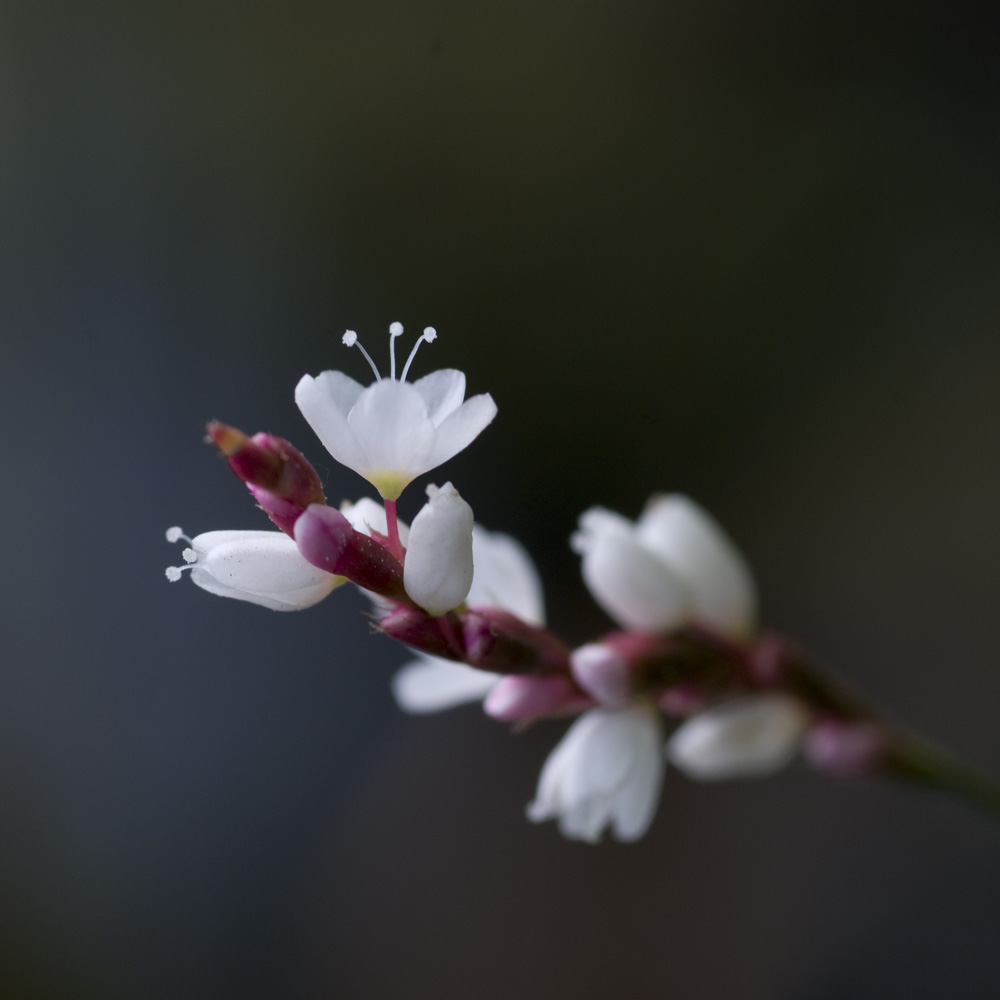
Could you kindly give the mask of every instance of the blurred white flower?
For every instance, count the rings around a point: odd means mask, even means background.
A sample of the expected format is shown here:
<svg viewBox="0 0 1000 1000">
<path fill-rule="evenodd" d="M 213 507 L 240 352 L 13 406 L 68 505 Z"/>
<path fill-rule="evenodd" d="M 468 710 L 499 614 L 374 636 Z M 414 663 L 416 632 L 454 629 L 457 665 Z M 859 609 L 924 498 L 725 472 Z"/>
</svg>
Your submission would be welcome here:
<svg viewBox="0 0 1000 1000">
<path fill-rule="evenodd" d="M 194 583 L 213 594 L 251 602 L 275 610 L 287 611 L 307 608 L 323 599 L 336 587 L 346 579 L 314 567 L 301 556 L 294 540 L 281 531 L 249 531 L 229 530 L 211 531 L 189 538 L 176 526 L 166 532 L 167 541 L 185 540 L 189 546 L 182 553 L 186 566 L 168 568 L 165 573 L 171 582 L 178 581 L 187 569 Z"/>
<path fill-rule="evenodd" d="M 662 748 L 662 728 L 659 714 L 651 704 L 637 701 L 620 708 L 592 708 L 578 718 L 548 758 L 542 770 L 535 799 L 528 807 L 527 814 L 532 821 L 557 820 L 561 833 L 570 838 L 596 842 L 609 826 L 617 840 L 630 841 L 640 838 L 649 828 L 658 802 L 665 765 Z"/>
<path fill-rule="evenodd" d="M 768 776 L 788 764 L 799 750 L 808 725 L 809 715 L 801 704 L 786 695 L 769 693 L 747 696 L 715 706 L 690 718 L 675 731 L 667 745 L 667 755 L 671 763 L 692 779 L 709 781 L 738 777 Z"/>
<path fill-rule="evenodd" d="M 531 625 L 544 625 L 544 607 L 541 584 L 536 570 L 525 549 L 513 538 L 505 534 L 490 532 L 475 524 L 472 536 L 474 576 L 466 601 L 469 607 L 497 607 L 516 615 Z M 485 698 L 500 679 L 499 675 L 475 669 L 466 665 L 419 653 L 417 658 L 402 667 L 393 678 L 393 692 L 400 707 L 412 713 L 432 712 Z"/>
<path fill-rule="evenodd" d="M 740 553 L 718 525 L 703 509 L 686 497 L 676 494 L 654 497 L 636 523 L 601 507 L 591 508 L 582 515 L 570 545 L 582 556 L 583 577 L 596 601 L 623 627 L 644 631 L 664 631 L 697 621 L 733 637 L 746 637 L 754 628 L 756 596 L 753 578 Z"/>
<path fill-rule="evenodd" d="M 410 384 L 405 380 L 419 344 L 436 339 L 434 328 L 425 328 L 397 380 L 394 343 L 404 328 L 395 322 L 390 326 L 390 378 L 383 378 L 363 347 L 377 380 L 366 388 L 340 371 L 326 371 L 314 378 L 306 374 L 296 386 L 295 398 L 301 412 L 330 454 L 339 462 L 357 472 L 374 485 L 384 499 L 395 500 L 412 479 L 437 467 L 469 445 L 494 418 L 497 409 L 492 397 L 485 393 L 464 401 L 466 378 L 461 371 L 450 369 L 438 370 Z M 346 331 L 343 340 L 349 346 L 359 343 L 355 331 Z"/>
</svg>

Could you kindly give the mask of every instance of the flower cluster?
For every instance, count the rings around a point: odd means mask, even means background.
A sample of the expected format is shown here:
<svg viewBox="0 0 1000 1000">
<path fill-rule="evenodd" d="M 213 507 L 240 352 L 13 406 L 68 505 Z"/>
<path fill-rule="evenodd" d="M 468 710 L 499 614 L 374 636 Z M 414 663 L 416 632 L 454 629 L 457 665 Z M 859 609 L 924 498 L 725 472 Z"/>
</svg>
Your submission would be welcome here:
<svg viewBox="0 0 1000 1000">
<path fill-rule="evenodd" d="M 635 841 L 653 821 L 667 764 L 700 781 L 770 775 L 799 755 L 828 772 L 854 774 L 903 768 L 900 748 L 869 710 L 814 672 L 787 640 L 757 632 L 757 591 L 746 561 L 716 522 L 696 502 L 678 494 L 654 496 L 636 522 L 601 507 L 584 511 L 570 545 L 581 557 L 584 583 L 617 627 L 585 644 L 569 644 L 546 627 L 542 585 L 529 555 L 514 538 L 476 525 L 471 508 L 451 483 L 427 486 L 427 501 L 409 527 L 397 518 L 396 501 L 406 486 L 468 446 L 492 420 L 498 409 L 488 393 L 465 399 L 464 373 L 445 368 L 408 383 L 407 377 L 418 348 L 438 335 L 426 327 L 397 378 L 394 344 L 404 329 L 396 322 L 390 328 L 390 374 L 384 378 L 352 330 L 342 340 L 362 351 L 376 378 L 367 388 L 338 370 L 301 378 L 294 396 L 303 415 L 334 459 L 366 478 L 380 496 L 329 506 L 315 469 L 291 443 L 264 433 L 251 436 L 214 422 L 207 432 L 277 529 L 269 531 L 211 531 L 189 538 L 176 526 L 166 532 L 169 542 L 184 540 L 183 564 L 166 570 L 172 582 L 188 571 L 196 584 L 209 592 L 284 611 L 309 608 L 349 580 L 369 597 L 380 631 L 412 648 L 413 656 L 394 677 L 391 688 L 401 708 L 421 714 L 477 701 L 493 719 L 514 723 L 576 716 L 544 765 L 527 816 L 534 821 L 555 820 L 567 837 L 596 842 L 608 829 L 618 840 Z"/>
</svg>

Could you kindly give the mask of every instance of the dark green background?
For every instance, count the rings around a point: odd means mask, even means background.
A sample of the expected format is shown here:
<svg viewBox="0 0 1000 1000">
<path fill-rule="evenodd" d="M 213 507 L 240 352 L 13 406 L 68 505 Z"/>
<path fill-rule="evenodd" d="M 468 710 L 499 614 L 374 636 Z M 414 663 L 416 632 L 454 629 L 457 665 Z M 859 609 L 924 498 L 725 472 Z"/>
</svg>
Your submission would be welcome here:
<svg viewBox="0 0 1000 1000">
<path fill-rule="evenodd" d="M 209 3 L 0 4 L 0 451 L 5 499 L 0 690 L 0 993 L 16 998 L 645 998 L 775 1000 L 982 998 L 1000 990 L 1000 827 L 960 805 L 909 790 L 827 780 L 799 765 L 774 780 L 707 787 L 669 774 L 655 826 L 635 847 L 571 845 L 522 818 L 542 762 L 564 727 L 550 722 L 515 738 L 473 708 L 416 720 L 396 712 L 386 683 L 405 653 L 369 635 L 361 600 L 345 591 L 302 615 L 277 615 L 165 582 L 162 568 L 179 560 L 162 530 L 263 526 L 248 497 L 199 438 L 209 417 L 293 438 L 319 465 L 334 501 L 365 488 L 325 456 L 291 401 L 300 374 L 337 366 L 364 377 L 363 359 L 338 343 L 347 326 L 383 357 L 388 322 L 439 329 L 415 370 L 455 366 L 498 401 L 500 416 L 473 447 L 430 479 L 452 478 L 484 524 L 521 536 L 542 566 L 552 623 L 573 642 L 588 640 L 609 624 L 588 600 L 566 541 L 581 510 L 597 502 L 634 516 L 653 490 L 684 490 L 715 513 L 747 552 L 762 587 L 764 617 L 908 722 L 1000 775 L 1000 452 L 999 19 L 994 4 L 771 2 Z M 422 494 L 413 486 L 400 505 L 410 518 Z"/>
</svg>

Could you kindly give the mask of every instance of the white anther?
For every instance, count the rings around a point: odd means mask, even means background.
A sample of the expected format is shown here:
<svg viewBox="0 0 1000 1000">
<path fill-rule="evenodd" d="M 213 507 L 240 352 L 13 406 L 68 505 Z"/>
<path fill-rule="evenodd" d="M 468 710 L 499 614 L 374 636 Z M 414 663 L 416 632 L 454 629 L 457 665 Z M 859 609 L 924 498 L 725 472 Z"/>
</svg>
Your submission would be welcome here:
<svg viewBox="0 0 1000 1000">
<path fill-rule="evenodd" d="M 405 381 L 411 365 L 416 355 L 418 349 L 423 342 L 432 342 L 437 336 L 436 330 L 432 327 L 426 327 L 421 336 L 417 341 L 412 350 L 403 369 L 401 377 L 401 381 Z"/>
<path fill-rule="evenodd" d="M 195 563 L 198 557 L 197 552 L 192 548 L 187 548 L 182 551 L 182 557 L 186 563 L 191 564 Z"/>
<path fill-rule="evenodd" d="M 191 541 L 184 533 L 182 528 L 175 526 L 167 529 L 166 534 L 166 540 L 171 543 L 174 543 L 181 539 L 187 540 L 190 544 Z"/>
<path fill-rule="evenodd" d="M 369 364 L 375 376 L 377 381 L 381 381 L 381 376 L 373 360 L 359 340 L 356 332 L 352 330 L 346 330 L 342 338 L 342 342 L 348 347 L 357 346 Z"/>
<path fill-rule="evenodd" d="M 166 568 L 165 574 L 169 582 L 176 582 L 180 580 L 182 575 L 182 571 L 181 568 L 171 566 Z"/>
</svg>

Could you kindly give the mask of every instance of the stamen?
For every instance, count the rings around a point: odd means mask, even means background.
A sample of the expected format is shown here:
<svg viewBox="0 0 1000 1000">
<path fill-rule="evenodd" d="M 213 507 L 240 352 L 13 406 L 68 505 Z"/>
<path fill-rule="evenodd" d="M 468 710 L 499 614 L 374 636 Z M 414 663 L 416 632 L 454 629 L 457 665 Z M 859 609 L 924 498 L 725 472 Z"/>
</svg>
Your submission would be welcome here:
<svg viewBox="0 0 1000 1000">
<path fill-rule="evenodd" d="M 411 365 L 421 344 L 425 341 L 429 343 L 436 339 L 437 333 L 433 327 L 426 327 L 421 336 L 417 341 L 412 350 L 403 369 L 401 377 L 401 381 L 405 381 Z"/>
<path fill-rule="evenodd" d="M 166 567 L 165 574 L 169 582 L 176 582 L 181 579 L 183 571 L 192 569 L 192 566 L 176 567 Z"/>
<path fill-rule="evenodd" d="M 346 330 L 342 338 L 342 342 L 347 346 L 357 346 L 369 364 L 375 376 L 377 381 L 381 381 L 381 376 L 374 362 L 371 357 L 359 341 L 357 333 L 352 330 Z"/>
<path fill-rule="evenodd" d="M 171 543 L 174 543 L 181 539 L 186 540 L 189 544 L 193 544 L 192 540 L 186 535 L 184 533 L 182 528 L 175 526 L 166 530 L 166 540 Z"/>
<path fill-rule="evenodd" d="M 195 563 L 198 557 L 196 551 L 192 548 L 188 548 L 182 551 L 182 557 L 186 563 L 191 564 Z"/>
<path fill-rule="evenodd" d="M 397 322 L 393 322 L 389 327 L 390 337 L 390 349 L 391 371 L 390 376 L 392 380 L 395 380 L 396 374 L 396 362 L 394 349 L 395 339 L 403 334 L 403 327 L 401 323 Z"/>
</svg>

